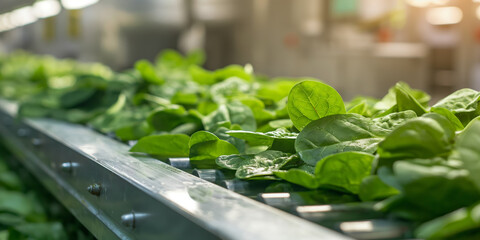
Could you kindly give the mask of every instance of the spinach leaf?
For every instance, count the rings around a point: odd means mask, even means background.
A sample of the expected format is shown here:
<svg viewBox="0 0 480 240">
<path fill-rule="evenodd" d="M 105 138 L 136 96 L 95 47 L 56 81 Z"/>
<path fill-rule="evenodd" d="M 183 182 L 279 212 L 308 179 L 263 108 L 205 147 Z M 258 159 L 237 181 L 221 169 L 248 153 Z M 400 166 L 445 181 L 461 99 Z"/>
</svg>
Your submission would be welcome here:
<svg viewBox="0 0 480 240">
<path fill-rule="evenodd" d="M 381 141 L 382 137 L 386 135 L 388 131 L 373 124 L 371 120 L 360 115 L 354 114 L 344 114 L 340 115 L 335 115 L 327 116 L 312 122 L 305 127 L 299 134 L 295 143 L 295 150 L 299 153 L 302 160 L 311 165 L 315 165 L 319 160 L 329 155 L 340 152 L 349 151 L 364 151 L 370 153 L 375 152 L 377 143 Z"/>
<path fill-rule="evenodd" d="M 480 140 L 480 121 L 475 120 L 472 125 L 465 129 L 465 131 L 460 134 L 456 143 L 455 148 L 459 156 L 459 160 L 463 163 L 462 167 L 470 173 L 470 177 L 473 181 L 478 189 L 480 189 L 480 175 L 478 174 L 480 170 L 480 150 L 479 146 Z"/>
<path fill-rule="evenodd" d="M 273 175 L 273 172 L 279 170 L 284 166 L 290 162 L 298 160 L 298 156 L 285 153 L 278 151 L 269 150 L 256 154 L 252 154 L 228 155 L 221 156 L 216 159 L 216 163 L 220 166 L 227 169 L 236 170 L 235 176 L 241 179 L 245 179 L 262 176 L 268 176 Z"/>
<path fill-rule="evenodd" d="M 298 130 L 302 130 L 308 124 L 313 121 L 323 117 L 335 114 L 342 114 L 346 113 L 344 104 L 342 98 L 335 89 L 323 83 L 314 81 L 304 81 L 295 85 L 290 91 L 288 99 L 288 113 L 293 123 Z"/>
<path fill-rule="evenodd" d="M 322 188 L 331 189 L 344 192 L 358 194 L 361 182 L 366 177 L 370 175 L 374 156 L 370 154 L 358 152 L 344 152 L 328 156 L 319 161 L 315 167 L 315 171 L 313 175 L 312 173 L 302 169 L 294 168 L 287 171 L 275 171 L 276 176 L 285 180 L 311 189 Z"/>
<path fill-rule="evenodd" d="M 411 211 L 422 210 L 422 215 L 403 215 L 415 218 L 413 220 L 425 221 L 445 214 L 462 207 L 468 206 L 478 201 L 480 195 L 480 191 L 474 187 L 474 183 L 470 180 L 468 172 L 464 170 L 433 162 L 430 164 L 424 164 L 423 161 L 411 161 L 398 161 L 393 164 L 393 172 L 397 181 L 401 186 L 401 197 L 396 204 L 389 206 L 389 211 L 395 214 L 403 214 L 404 210 L 400 207 L 406 205 Z"/>
<path fill-rule="evenodd" d="M 441 100 L 432 107 L 437 108 L 444 108 L 454 113 L 461 122 L 465 126 L 474 118 L 479 115 L 479 107 L 478 107 L 480 99 L 480 93 L 474 90 L 470 89 L 461 89 Z"/>
<path fill-rule="evenodd" d="M 295 153 L 295 149 L 294 147 L 296 138 L 298 134 L 289 132 L 284 129 L 279 129 L 269 132 L 264 133 L 258 132 L 253 132 L 240 130 L 228 131 L 227 134 L 237 138 L 245 140 L 250 146 L 268 146 L 270 150 L 275 150 L 292 153 Z"/>
<path fill-rule="evenodd" d="M 271 111 L 265 109 L 265 104 L 260 100 L 253 97 L 245 97 L 240 99 L 241 103 L 247 106 L 251 109 L 255 119 L 258 126 L 275 118 L 275 112 Z"/>
<path fill-rule="evenodd" d="M 399 191 L 383 182 L 379 177 L 375 175 L 370 175 L 372 176 L 365 177 L 362 181 L 359 188 L 359 196 L 362 201 L 375 201 L 382 200 L 388 197 L 395 195 L 399 193 Z"/>
<path fill-rule="evenodd" d="M 238 150 L 233 145 L 226 141 L 220 139 L 212 133 L 204 131 L 198 131 L 191 136 L 189 144 L 190 148 L 190 152 L 189 156 L 191 161 L 204 161 L 211 160 L 213 163 L 218 156 L 225 155 L 238 154 Z"/>
<path fill-rule="evenodd" d="M 468 208 L 462 208 L 450 213 L 440 217 L 424 223 L 415 230 L 415 236 L 422 239 L 446 239 L 452 237 L 454 240 L 456 235 L 471 230 L 478 229 L 480 226 L 480 204 L 476 204 Z"/>
<path fill-rule="evenodd" d="M 127 126 L 121 127 L 115 130 L 115 134 L 119 139 L 123 141 L 136 140 L 151 134 L 154 131 L 146 121 L 136 124 L 129 125 Z"/>
<path fill-rule="evenodd" d="M 188 113 L 183 107 L 176 105 L 172 105 L 168 108 L 161 108 L 158 110 L 154 111 L 148 116 L 147 120 L 150 125 L 153 128 L 159 131 L 170 131 L 182 124 L 189 123 L 193 123 L 200 126 L 202 125 L 201 120 L 196 116 Z"/>
<path fill-rule="evenodd" d="M 223 81 L 215 84 L 210 88 L 210 94 L 215 102 L 220 104 L 228 102 L 228 100 L 242 96 L 243 96 L 252 90 L 250 84 L 243 79 L 236 77 L 231 77 Z"/>
<path fill-rule="evenodd" d="M 378 153 L 380 157 L 380 165 L 397 159 L 426 158 L 430 158 L 449 154 L 452 148 L 453 138 L 455 133 L 447 119 L 442 116 L 437 114 L 432 114 L 445 121 L 440 122 L 430 117 L 423 117 L 409 120 L 409 121 L 393 130 L 378 146 Z"/>
<path fill-rule="evenodd" d="M 454 115 L 451 111 L 445 108 L 439 107 L 432 107 L 430 110 L 430 112 L 436 113 L 441 115 L 448 119 L 458 132 L 459 131 L 464 129 L 463 123 L 462 125 L 461 121 L 458 118 L 458 117 Z"/>
<path fill-rule="evenodd" d="M 396 102 L 398 110 L 399 111 L 412 110 L 419 116 L 420 116 L 427 112 L 425 108 L 409 93 L 409 89 L 405 87 L 401 84 L 397 83 L 395 87 Z"/>
<path fill-rule="evenodd" d="M 406 110 L 406 111 L 397 112 L 386 115 L 382 117 L 373 118 L 372 121 L 375 125 L 383 129 L 391 131 L 392 130 L 406 122 L 407 120 L 412 119 L 417 117 L 417 115 L 414 111 L 410 110 Z"/>
<path fill-rule="evenodd" d="M 144 137 L 139 140 L 130 150 L 130 152 L 140 152 L 158 156 L 161 157 L 189 157 L 189 145 L 190 137 L 186 135 L 180 134 L 166 134 L 164 135 L 153 135 Z"/>
<path fill-rule="evenodd" d="M 140 74 L 143 80 L 150 83 L 155 84 L 161 85 L 166 81 L 159 76 L 158 76 L 156 71 L 154 67 L 149 61 L 145 60 L 140 60 L 135 63 L 135 68 Z"/>
<path fill-rule="evenodd" d="M 353 113 L 362 115 L 366 112 L 367 108 L 366 102 L 364 101 L 362 101 L 348 108 L 347 109 L 347 113 Z"/>
<path fill-rule="evenodd" d="M 217 110 L 202 119 L 205 130 L 213 132 L 227 122 L 238 125 L 244 130 L 251 131 L 256 131 L 256 123 L 251 109 L 244 105 L 238 102 L 233 102 L 224 105 L 220 105 Z"/>
<path fill-rule="evenodd" d="M 370 154 L 359 152 L 344 152 L 333 155 L 327 157 L 318 162 L 315 168 L 315 174 L 321 183 L 324 187 L 342 191 L 342 190 L 356 194 L 358 194 L 361 182 L 366 177 L 370 175 L 374 156 Z"/>
</svg>

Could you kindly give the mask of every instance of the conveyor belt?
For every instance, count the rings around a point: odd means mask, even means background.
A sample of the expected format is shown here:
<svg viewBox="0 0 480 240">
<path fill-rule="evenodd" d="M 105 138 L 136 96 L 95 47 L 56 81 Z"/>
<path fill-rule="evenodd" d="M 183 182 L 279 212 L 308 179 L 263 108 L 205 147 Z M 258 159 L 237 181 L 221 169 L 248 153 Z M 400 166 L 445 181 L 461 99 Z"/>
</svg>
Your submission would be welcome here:
<svg viewBox="0 0 480 240">
<path fill-rule="evenodd" d="M 145 156 L 132 156 L 128 151 L 128 146 L 85 127 L 49 119 L 21 120 L 15 119 L 17 104 L 0 100 L 0 136 L 2 142 L 40 181 L 90 231 L 99 239 L 273 239 L 351 239 L 346 236 L 324 227 L 234 192 L 251 192 L 252 184 L 226 178 L 216 171 L 200 170 L 191 172 L 209 181 L 204 180 L 165 163 Z M 308 219 L 315 221 L 322 219 L 319 209 L 310 209 L 293 204 L 294 194 L 264 195 L 268 193 L 259 193 L 260 199 L 267 203 L 280 208 L 285 207 Z M 351 221 L 349 229 L 343 229 L 345 233 L 355 234 L 361 224 L 375 223 L 371 221 L 364 223 Z M 188 168 L 188 159 L 171 159 L 169 163 Z M 213 183 L 218 181 L 233 192 Z"/>
</svg>

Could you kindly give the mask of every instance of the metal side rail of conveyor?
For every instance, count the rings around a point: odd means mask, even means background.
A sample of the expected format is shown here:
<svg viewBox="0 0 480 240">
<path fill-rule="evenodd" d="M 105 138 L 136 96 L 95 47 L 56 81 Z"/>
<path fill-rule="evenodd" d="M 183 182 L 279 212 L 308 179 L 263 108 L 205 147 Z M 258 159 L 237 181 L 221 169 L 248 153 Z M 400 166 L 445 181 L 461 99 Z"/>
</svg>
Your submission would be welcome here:
<svg viewBox="0 0 480 240">
<path fill-rule="evenodd" d="M 4 144 L 80 222 L 99 239 L 283 239 L 398 239 L 408 237 L 408 228 L 405 224 L 385 219 L 373 212 L 368 204 L 309 205 L 304 203 L 298 193 L 292 192 L 263 193 L 265 186 L 260 182 L 253 183 L 230 178 L 217 169 L 193 169 L 188 158 L 172 158 L 165 162 L 145 156 L 132 155 L 127 145 L 83 126 L 50 119 L 20 119 L 16 118 L 17 104 L 4 100 L 0 100 L 0 144 Z"/>
</svg>

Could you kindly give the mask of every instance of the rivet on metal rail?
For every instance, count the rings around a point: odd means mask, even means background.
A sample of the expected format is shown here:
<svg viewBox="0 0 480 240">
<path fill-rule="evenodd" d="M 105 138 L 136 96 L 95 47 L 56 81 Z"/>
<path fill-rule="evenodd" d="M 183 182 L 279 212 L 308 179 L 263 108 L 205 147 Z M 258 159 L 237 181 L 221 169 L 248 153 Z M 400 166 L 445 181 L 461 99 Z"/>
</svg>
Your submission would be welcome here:
<svg viewBox="0 0 480 240">
<path fill-rule="evenodd" d="M 30 133 L 28 129 L 24 128 L 19 128 L 17 131 L 17 136 L 22 137 L 27 137 L 29 134 Z"/>
<path fill-rule="evenodd" d="M 139 221 L 144 218 L 148 216 L 148 214 L 142 213 L 136 213 L 132 211 L 131 213 L 125 214 L 121 216 L 121 223 L 126 227 L 133 229 L 137 226 Z"/>
<path fill-rule="evenodd" d="M 32 138 L 31 143 L 33 144 L 31 145 L 38 146 L 39 146 L 43 144 L 43 140 L 40 138 Z"/>
<path fill-rule="evenodd" d="M 100 196 L 102 188 L 101 185 L 94 183 L 96 184 L 91 184 L 93 185 L 88 186 L 87 191 L 91 194 L 96 196 Z"/>
</svg>

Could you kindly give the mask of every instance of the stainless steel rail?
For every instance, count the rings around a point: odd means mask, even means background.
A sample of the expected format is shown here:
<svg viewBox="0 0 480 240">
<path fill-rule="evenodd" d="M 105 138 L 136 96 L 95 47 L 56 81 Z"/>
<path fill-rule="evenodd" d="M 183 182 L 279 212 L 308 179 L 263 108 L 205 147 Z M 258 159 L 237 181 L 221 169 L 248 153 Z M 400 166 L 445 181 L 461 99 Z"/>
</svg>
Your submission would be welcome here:
<svg viewBox="0 0 480 240">
<path fill-rule="evenodd" d="M 0 99 L 0 142 L 12 151 L 17 157 L 66 208 L 99 239 L 276 239 L 350 239 L 336 232 L 253 200 L 196 177 L 157 160 L 142 156 L 132 156 L 128 151 L 128 146 L 93 131 L 85 127 L 49 119 L 28 119 L 20 120 L 16 118 L 17 104 Z"/>
</svg>

